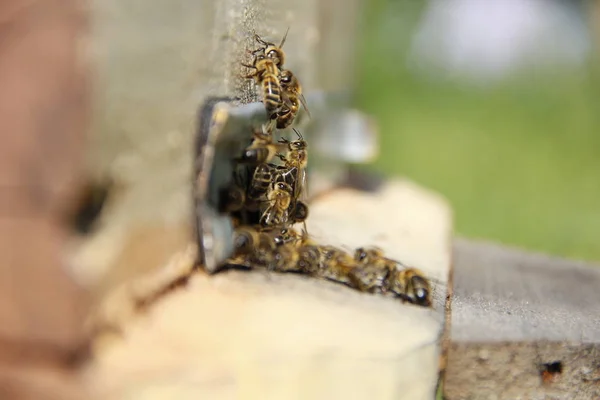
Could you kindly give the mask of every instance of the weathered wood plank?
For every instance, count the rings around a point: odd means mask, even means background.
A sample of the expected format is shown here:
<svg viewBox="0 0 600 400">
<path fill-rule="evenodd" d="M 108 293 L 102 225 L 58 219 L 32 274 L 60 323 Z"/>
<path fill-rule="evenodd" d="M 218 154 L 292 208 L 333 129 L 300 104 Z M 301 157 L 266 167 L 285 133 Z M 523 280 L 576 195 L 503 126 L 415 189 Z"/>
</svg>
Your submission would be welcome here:
<svg viewBox="0 0 600 400">
<path fill-rule="evenodd" d="M 455 246 L 454 296 L 452 303 L 452 343 L 449 353 L 445 390 L 449 399 L 484 398 L 512 399 L 518 396 L 525 398 L 590 399 L 600 397 L 600 289 L 600 268 L 594 265 L 511 249 L 489 243 L 457 240 Z M 543 372 L 555 363 L 560 363 L 561 373 L 553 375 Z"/>
<path fill-rule="evenodd" d="M 211 276 L 198 272 L 184 285 L 145 308 L 138 318 L 131 318 L 135 310 L 127 293 L 154 293 L 168 281 L 189 270 L 194 259 L 192 249 L 164 269 L 161 277 L 148 276 L 145 282 L 135 281 L 112 298 L 111 310 L 131 310 L 117 318 L 122 327 L 122 335 L 99 337 L 96 348 L 96 364 L 89 370 L 92 383 L 102 398 L 156 399 L 161 398 L 203 398 L 320 399 L 343 398 L 366 399 L 432 399 L 436 388 L 444 322 L 444 305 L 437 301 L 434 310 L 405 304 L 393 299 L 359 293 L 342 285 L 291 274 L 269 274 L 263 271 L 248 272 L 232 271 Z M 381 246 L 392 256 L 418 266 L 444 284 L 449 273 L 451 219 L 448 206 L 442 199 L 408 182 L 394 182 L 375 194 L 343 189 L 322 197 L 312 204 L 309 229 L 319 241 L 342 244 L 349 248 L 359 245 L 374 244 Z M 399 211 L 392 214 L 382 212 L 392 205 Z M 111 311 L 103 314 L 110 320 Z"/>
</svg>

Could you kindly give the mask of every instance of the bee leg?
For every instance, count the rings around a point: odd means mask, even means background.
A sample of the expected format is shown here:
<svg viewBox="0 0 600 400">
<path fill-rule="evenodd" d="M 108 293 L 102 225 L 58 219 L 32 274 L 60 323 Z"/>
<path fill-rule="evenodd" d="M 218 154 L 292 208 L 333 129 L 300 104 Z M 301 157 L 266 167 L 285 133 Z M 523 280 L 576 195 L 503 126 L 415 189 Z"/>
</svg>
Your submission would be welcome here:
<svg viewBox="0 0 600 400">
<path fill-rule="evenodd" d="M 282 161 L 285 162 L 287 161 L 287 159 L 283 154 L 279 153 L 278 153 L 274 156 L 277 157 Z"/>
</svg>

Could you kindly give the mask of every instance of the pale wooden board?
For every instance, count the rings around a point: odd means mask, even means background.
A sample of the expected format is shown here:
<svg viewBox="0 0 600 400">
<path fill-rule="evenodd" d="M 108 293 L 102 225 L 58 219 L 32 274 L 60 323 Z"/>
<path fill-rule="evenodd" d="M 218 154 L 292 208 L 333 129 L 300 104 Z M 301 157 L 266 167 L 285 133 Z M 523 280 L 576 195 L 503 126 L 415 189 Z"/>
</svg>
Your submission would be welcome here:
<svg viewBox="0 0 600 400">
<path fill-rule="evenodd" d="M 600 266 L 533 253 L 489 243 L 461 239 L 455 242 L 454 296 L 452 303 L 452 343 L 449 353 L 445 388 L 449 399 L 484 398 L 512 399 L 518 396 L 530 399 L 591 399 L 600 397 Z M 540 364 L 562 362 L 563 372 L 553 384 L 544 384 L 541 378 Z"/>
<path fill-rule="evenodd" d="M 286 399 L 432 399 L 436 388 L 445 315 L 439 302 L 433 310 L 405 304 L 393 299 L 359 293 L 342 285 L 292 274 L 234 271 L 208 276 L 201 272 L 194 273 L 187 285 L 176 289 L 136 315 L 127 294 L 140 297 L 144 291 L 150 294 L 191 267 L 195 253 L 191 246 L 168 264 L 160 277 L 147 276 L 144 282 L 136 281 L 114 293 L 101 313 L 106 321 L 115 320 L 123 329 L 123 335 L 101 336 L 96 343 L 95 360 L 89 371 L 90 382 L 103 399 L 211 398 Z M 352 246 L 371 243 L 382 246 L 395 256 L 419 267 L 444 283 L 449 272 L 451 223 L 450 209 L 442 199 L 408 182 L 395 182 L 376 195 L 347 190 L 332 193 L 312 203 L 309 227 L 320 240 Z M 380 205 L 393 205 L 399 211 L 386 218 L 378 216 L 385 210 Z"/>
</svg>

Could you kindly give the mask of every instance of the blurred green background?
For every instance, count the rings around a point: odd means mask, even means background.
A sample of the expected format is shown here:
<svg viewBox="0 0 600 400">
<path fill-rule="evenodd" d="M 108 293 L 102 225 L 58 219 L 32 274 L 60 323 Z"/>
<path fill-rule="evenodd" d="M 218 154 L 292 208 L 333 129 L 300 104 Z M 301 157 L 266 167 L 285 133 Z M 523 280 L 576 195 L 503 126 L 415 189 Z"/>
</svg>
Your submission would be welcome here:
<svg viewBox="0 0 600 400">
<path fill-rule="evenodd" d="M 447 196 L 454 209 L 456 234 L 468 237 L 482 238 L 572 258 L 600 261 L 600 117 L 598 113 L 600 104 L 600 76 L 594 62 L 568 70 L 538 72 L 513 77 L 491 87 L 480 88 L 446 80 L 431 81 L 410 73 L 406 61 L 409 37 L 423 8 L 421 1 L 370 1 L 361 51 L 357 106 L 378 118 L 381 134 L 381 157 L 372 168 L 390 175 L 404 175 Z"/>
</svg>

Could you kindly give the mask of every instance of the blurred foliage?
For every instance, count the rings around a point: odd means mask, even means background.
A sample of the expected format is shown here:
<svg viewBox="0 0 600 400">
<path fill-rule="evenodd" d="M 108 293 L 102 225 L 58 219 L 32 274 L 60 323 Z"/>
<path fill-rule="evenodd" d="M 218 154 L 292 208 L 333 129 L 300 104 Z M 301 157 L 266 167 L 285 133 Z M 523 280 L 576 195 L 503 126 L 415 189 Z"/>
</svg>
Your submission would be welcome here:
<svg viewBox="0 0 600 400">
<path fill-rule="evenodd" d="M 540 71 L 514 78 L 492 87 L 473 87 L 445 80 L 426 80 L 410 73 L 406 66 L 406 51 L 409 34 L 421 9 L 421 2 L 377 0 L 370 3 L 363 39 L 357 102 L 360 108 L 379 118 L 381 134 L 381 157 L 373 167 L 387 174 L 404 175 L 445 195 L 454 207 L 456 232 L 462 236 L 484 238 L 573 258 L 600 260 L 600 76 L 596 64 L 561 72 Z"/>
</svg>

